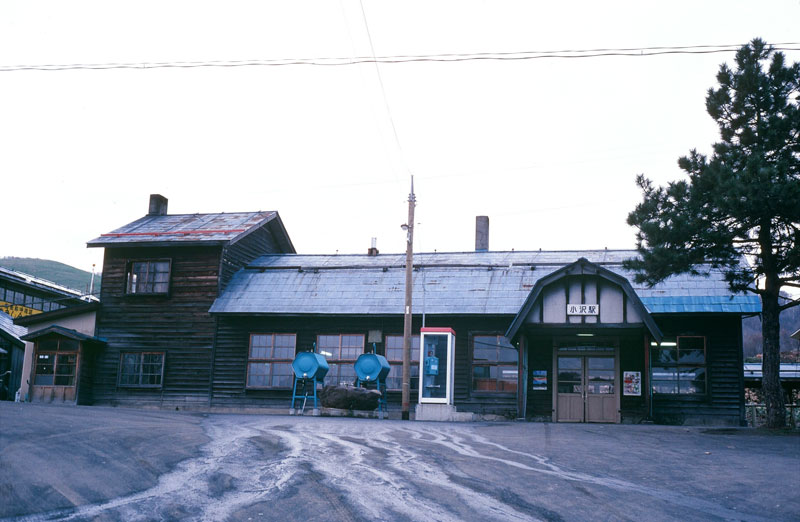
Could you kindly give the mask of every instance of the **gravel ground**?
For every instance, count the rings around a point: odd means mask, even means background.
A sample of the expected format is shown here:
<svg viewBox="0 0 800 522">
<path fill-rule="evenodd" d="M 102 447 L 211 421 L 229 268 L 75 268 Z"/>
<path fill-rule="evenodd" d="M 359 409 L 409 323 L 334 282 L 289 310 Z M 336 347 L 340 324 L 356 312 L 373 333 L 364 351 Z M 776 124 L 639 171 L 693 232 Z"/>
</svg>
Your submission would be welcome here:
<svg viewBox="0 0 800 522">
<path fill-rule="evenodd" d="M 342 418 L 204 414 L 95 407 L 72 407 L 0 403 L 0 516 L 12 520 L 443 520 L 800 520 L 800 437 L 796 433 L 772 434 L 745 428 L 711 429 L 677 427 L 531 423 L 438 423 Z"/>
</svg>

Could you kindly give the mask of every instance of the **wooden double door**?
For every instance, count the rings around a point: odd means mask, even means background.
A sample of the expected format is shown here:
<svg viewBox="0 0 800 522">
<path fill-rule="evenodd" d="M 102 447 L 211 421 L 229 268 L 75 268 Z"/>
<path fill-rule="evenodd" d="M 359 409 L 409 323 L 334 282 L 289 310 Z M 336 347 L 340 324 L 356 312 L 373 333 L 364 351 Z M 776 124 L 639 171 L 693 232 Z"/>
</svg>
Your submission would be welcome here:
<svg viewBox="0 0 800 522">
<path fill-rule="evenodd" d="M 617 359 L 614 353 L 565 353 L 556 349 L 555 357 L 556 367 L 556 418 L 558 422 L 589 422 L 612 423 L 619 422 L 619 384 Z"/>
</svg>

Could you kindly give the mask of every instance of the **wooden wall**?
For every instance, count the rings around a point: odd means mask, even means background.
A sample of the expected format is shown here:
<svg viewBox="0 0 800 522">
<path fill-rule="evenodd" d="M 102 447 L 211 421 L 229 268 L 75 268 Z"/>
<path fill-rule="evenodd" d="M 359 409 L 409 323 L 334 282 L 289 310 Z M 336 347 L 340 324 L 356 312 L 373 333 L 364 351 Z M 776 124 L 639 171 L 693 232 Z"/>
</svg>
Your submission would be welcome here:
<svg viewBox="0 0 800 522">
<path fill-rule="evenodd" d="M 672 396 L 654 395 L 654 414 L 658 422 L 682 424 L 730 424 L 739 425 L 744 417 L 742 333 L 740 316 L 704 315 L 663 317 L 653 316 L 666 336 L 673 337 L 679 335 L 706 335 L 707 394 L 703 396 Z"/>
<path fill-rule="evenodd" d="M 325 316 L 289 317 L 238 317 L 220 316 L 215 353 L 213 391 L 213 407 L 289 407 L 292 390 L 246 390 L 245 385 L 248 346 L 250 333 L 293 333 L 297 335 L 297 350 L 310 349 L 319 334 L 363 334 L 366 341 L 368 330 L 381 330 L 383 339 L 387 335 L 403 335 L 403 317 L 399 316 L 345 316 L 337 317 Z M 454 399 L 459 411 L 472 411 L 484 413 L 516 414 L 516 394 L 478 394 L 470 392 L 472 368 L 470 342 L 472 334 L 502 334 L 513 317 L 437 317 L 427 316 L 426 326 L 450 326 L 456 331 L 455 368 L 455 382 Z M 390 392 L 388 397 L 392 409 L 400 408 L 401 392 Z M 422 319 L 415 315 L 412 330 L 418 334 Z M 412 408 L 417 398 L 417 390 L 411 390 Z M 377 345 L 378 353 L 383 353 L 383 342 Z"/>
<path fill-rule="evenodd" d="M 223 249 L 220 268 L 219 290 L 221 294 L 235 273 L 240 269 L 258 257 L 265 254 L 272 253 L 281 253 L 280 248 L 269 230 L 267 226 L 263 226 L 235 243 L 227 246 Z"/>
<path fill-rule="evenodd" d="M 601 323 L 608 324 L 641 324 L 642 320 L 636 308 L 620 286 L 602 277 L 591 275 L 581 275 L 579 276 L 566 276 L 543 288 L 541 294 L 537 299 L 525 320 L 525 324 L 560 324 L 585 325 Z M 567 304 L 600 304 L 599 316 L 567 316 L 566 309 Z"/>
<path fill-rule="evenodd" d="M 741 318 L 734 315 L 709 315 L 655 316 L 656 321 L 666 337 L 671 338 L 680 335 L 697 335 L 706 337 L 706 348 L 707 394 L 695 396 L 685 395 L 681 396 L 655 395 L 653 405 L 655 422 L 669 424 L 710 424 L 739 425 L 744 413 L 741 337 Z M 532 330 L 527 334 L 529 347 L 528 370 L 529 374 L 526 417 L 535 420 L 548 420 L 552 414 L 552 387 L 554 382 L 552 353 L 553 335 L 543 331 Z M 626 334 L 619 336 L 620 350 L 620 378 L 623 371 L 642 371 L 642 396 L 625 396 L 620 388 L 620 405 L 622 422 L 639 422 L 648 416 L 646 396 L 649 385 L 645 360 L 645 342 L 649 342 L 649 336 Z M 548 390 L 532 390 L 532 371 L 544 369 L 548 370 Z"/>
<path fill-rule="evenodd" d="M 97 335 L 107 341 L 107 347 L 97 355 L 94 385 L 94 400 L 101 403 L 151 405 L 156 406 L 200 403 L 207 404 L 210 379 L 211 357 L 214 323 L 207 312 L 217 295 L 221 247 L 200 247 L 107 248 L 105 253 L 101 299 L 102 305 L 98 315 Z M 117 387 L 121 351 L 157 351 L 166 353 L 163 384 L 161 389 Z M 126 295 L 125 290 L 127 264 L 131 259 L 158 259 L 171 258 L 170 293 L 164 296 Z"/>
</svg>

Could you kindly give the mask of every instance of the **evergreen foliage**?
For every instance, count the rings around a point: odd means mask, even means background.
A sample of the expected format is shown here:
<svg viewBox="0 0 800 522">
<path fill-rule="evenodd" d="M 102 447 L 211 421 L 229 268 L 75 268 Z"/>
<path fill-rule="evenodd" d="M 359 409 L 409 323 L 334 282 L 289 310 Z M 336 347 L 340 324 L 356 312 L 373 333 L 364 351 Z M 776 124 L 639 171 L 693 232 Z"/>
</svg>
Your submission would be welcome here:
<svg viewBox="0 0 800 522">
<path fill-rule="evenodd" d="M 782 304 L 778 301 L 781 288 L 800 287 L 800 126 L 800 64 L 786 65 L 784 54 L 775 51 L 759 38 L 737 51 L 735 71 L 723 63 L 717 75 L 718 88 L 709 90 L 706 99 L 706 110 L 719 126 L 721 141 L 714 144 L 710 159 L 694 150 L 677 162 L 689 179 L 669 183 L 666 187 L 657 187 L 642 175 L 637 176 L 637 183 L 643 192 L 643 201 L 628 215 L 628 224 L 637 227 L 637 249 L 641 257 L 627 261 L 626 265 L 637 272 L 637 281 L 654 284 L 678 273 L 700 273 L 712 267 L 722 269 L 732 289 L 757 293 L 761 296 L 764 363 L 764 389 L 770 428 L 784 425 L 784 403 L 779 380 L 779 315 L 781 310 L 799 304 L 797 300 Z"/>
</svg>

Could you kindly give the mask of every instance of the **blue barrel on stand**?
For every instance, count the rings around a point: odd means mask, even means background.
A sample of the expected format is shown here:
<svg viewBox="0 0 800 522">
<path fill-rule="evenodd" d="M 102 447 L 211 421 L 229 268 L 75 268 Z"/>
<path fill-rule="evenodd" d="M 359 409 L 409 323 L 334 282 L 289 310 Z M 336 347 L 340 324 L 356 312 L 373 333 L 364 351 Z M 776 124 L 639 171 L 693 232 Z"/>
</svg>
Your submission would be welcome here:
<svg viewBox="0 0 800 522">
<path fill-rule="evenodd" d="M 299 352 L 292 363 L 292 368 L 295 374 L 298 379 L 315 379 L 321 383 L 329 370 L 329 366 L 324 356 L 320 354 L 312 352 Z"/>
<path fill-rule="evenodd" d="M 366 353 L 359 356 L 355 364 L 355 369 L 358 379 L 362 381 L 373 382 L 377 381 L 384 382 L 386 377 L 389 373 L 391 368 L 386 358 L 380 355 L 372 353 Z"/>
</svg>

